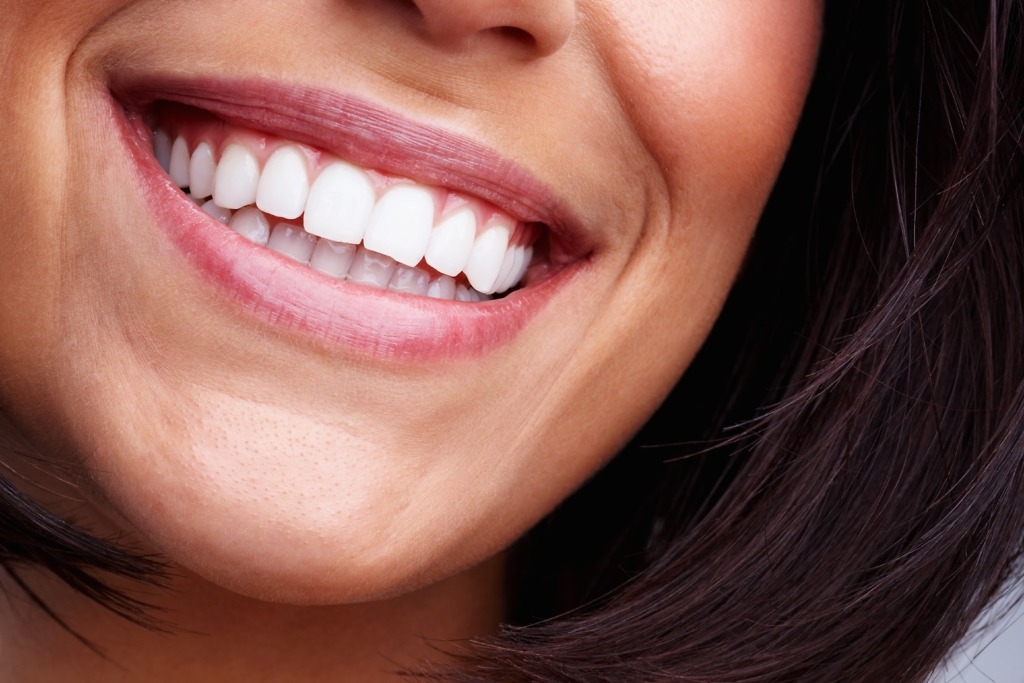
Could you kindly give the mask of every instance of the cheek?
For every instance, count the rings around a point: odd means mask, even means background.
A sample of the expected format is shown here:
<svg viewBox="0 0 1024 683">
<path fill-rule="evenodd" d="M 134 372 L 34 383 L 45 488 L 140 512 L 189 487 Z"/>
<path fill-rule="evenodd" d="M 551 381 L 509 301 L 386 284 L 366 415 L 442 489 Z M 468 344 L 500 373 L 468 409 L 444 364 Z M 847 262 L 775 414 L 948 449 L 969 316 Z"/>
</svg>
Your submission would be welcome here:
<svg viewBox="0 0 1024 683">
<path fill-rule="evenodd" d="M 703 1 L 653 0 L 643 3 L 610 3 L 591 17 L 602 37 L 602 59 L 621 107 L 648 159 L 638 164 L 642 177 L 655 179 L 650 185 L 640 245 L 629 254 L 619 289 L 607 303 L 609 327 L 593 331 L 594 338 L 629 340 L 629 347 L 607 352 L 602 363 L 595 364 L 594 386 L 627 358 L 631 364 L 614 375 L 623 379 L 615 389 L 637 399 L 627 407 L 637 428 L 689 363 L 710 330 L 727 295 L 792 138 L 814 70 L 820 34 L 820 0 L 725 0 Z M 616 328 L 615 320 L 631 321 L 628 333 Z"/>
<path fill-rule="evenodd" d="M 748 212 L 751 204 L 763 202 L 781 164 L 800 113 L 814 67 L 820 35 L 821 0 L 793 0 L 783 3 L 766 0 L 734 0 L 680 3 L 675 0 L 659 0 L 607 18 L 617 23 L 622 42 L 614 48 L 623 54 L 613 75 L 628 113 L 671 188 L 685 190 L 685 205 L 700 204 L 700 197 L 713 195 Z"/>
<path fill-rule="evenodd" d="M 0 367 L 4 368 L 0 401 L 29 411 L 43 389 L 40 382 L 32 380 L 62 365 L 63 358 L 53 358 L 49 365 L 27 360 L 50 348 L 57 335 L 57 317 L 60 304 L 60 282 L 69 257 L 62 253 L 64 225 L 71 209 L 66 171 L 72 153 L 66 126 L 68 106 L 64 87 L 71 58 L 82 38 L 129 2 L 106 0 L 0 0 L 0 64 L 4 65 L 0 82 L 0 136 L 5 150 L 0 176 L 0 241 L 0 292 Z M 22 390 L 14 399 L 8 393 L 18 377 L 29 379 L 20 383 Z"/>
</svg>

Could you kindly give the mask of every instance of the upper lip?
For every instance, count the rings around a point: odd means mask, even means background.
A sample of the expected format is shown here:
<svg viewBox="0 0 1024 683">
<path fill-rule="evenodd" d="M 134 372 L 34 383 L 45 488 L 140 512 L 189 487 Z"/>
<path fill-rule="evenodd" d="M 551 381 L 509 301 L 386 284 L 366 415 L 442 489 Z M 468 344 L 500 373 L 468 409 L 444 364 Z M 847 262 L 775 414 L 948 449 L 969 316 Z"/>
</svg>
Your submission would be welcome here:
<svg viewBox="0 0 1024 683">
<path fill-rule="evenodd" d="M 254 79 L 236 79 L 122 75 L 111 79 L 111 93 L 128 109 L 143 110 L 158 100 L 177 102 L 205 110 L 230 123 L 313 146 L 358 165 L 480 197 L 519 220 L 545 224 L 550 230 L 551 259 L 567 262 L 576 260 L 593 251 L 593 237 L 585 230 L 565 200 L 523 168 L 468 137 L 414 121 L 396 112 L 354 96 L 317 88 L 283 84 Z"/>
</svg>

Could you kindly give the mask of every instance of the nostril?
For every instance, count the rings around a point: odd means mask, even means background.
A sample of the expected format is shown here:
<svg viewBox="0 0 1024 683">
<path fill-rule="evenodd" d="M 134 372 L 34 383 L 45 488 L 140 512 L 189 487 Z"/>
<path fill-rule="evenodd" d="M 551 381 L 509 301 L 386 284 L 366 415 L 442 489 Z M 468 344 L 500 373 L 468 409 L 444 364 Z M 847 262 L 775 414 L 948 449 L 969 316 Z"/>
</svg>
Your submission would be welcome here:
<svg viewBox="0 0 1024 683">
<path fill-rule="evenodd" d="M 532 34 L 525 30 L 514 26 L 500 26 L 492 29 L 497 35 L 514 42 L 519 43 L 527 47 L 531 47 L 536 45 L 536 40 Z"/>
</svg>

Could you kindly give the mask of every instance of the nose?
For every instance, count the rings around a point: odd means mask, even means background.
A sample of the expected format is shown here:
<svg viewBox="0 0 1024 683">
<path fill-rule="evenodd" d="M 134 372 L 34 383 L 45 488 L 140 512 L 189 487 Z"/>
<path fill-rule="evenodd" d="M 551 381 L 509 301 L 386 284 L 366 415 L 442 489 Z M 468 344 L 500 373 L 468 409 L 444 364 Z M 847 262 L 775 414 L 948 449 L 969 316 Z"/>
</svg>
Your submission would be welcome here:
<svg viewBox="0 0 1024 683">
<path fill-rule="evenodd" d="M 451 49 L 462 49 L 474 41 L 487 41 L 516 46 L 534 58 L 551 55 L 563 46 L 571 34 L 576 21 L 575 0 L 413 0 L 423 19 L 426 31 L 432 40 Z"/>
</svg>

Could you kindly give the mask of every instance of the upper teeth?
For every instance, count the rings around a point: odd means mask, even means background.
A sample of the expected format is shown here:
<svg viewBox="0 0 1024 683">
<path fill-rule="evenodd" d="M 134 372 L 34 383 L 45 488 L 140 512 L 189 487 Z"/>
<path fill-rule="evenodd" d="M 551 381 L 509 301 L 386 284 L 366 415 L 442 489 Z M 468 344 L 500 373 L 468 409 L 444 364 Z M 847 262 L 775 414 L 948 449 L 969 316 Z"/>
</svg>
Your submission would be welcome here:
<svg viewBox="0 0 1024 683">
<path fill-rule="evenodd" d="M 404 181 L 395 182 L 333 158 L 318 155 L 295 144 L 285 144 L 274 150 L 261 167 L 258 146 L 235 140 L 225 145 L 217 160 L 215 146 L 202 140 L 192 150 L 181 135 L 172 142 L 167 133 L 159 129 L 153 138 L 156 156 L 173 181 L 199 201 L 212 197 L 202 208 L 247 238 L 304 263 L 333 277 L 414 294 L 467 301 L 508 290 L 521 281 L 532 258 L 533 229 L 480 201 L 435 188 Z M 291 220 L 301 218 L 301 225 L 274 221 L 272 217 Z M 455 282 L 461 274 L 471 287 Z M 436 273 L 421 267 L 425 261 Z"/>
</svg>

